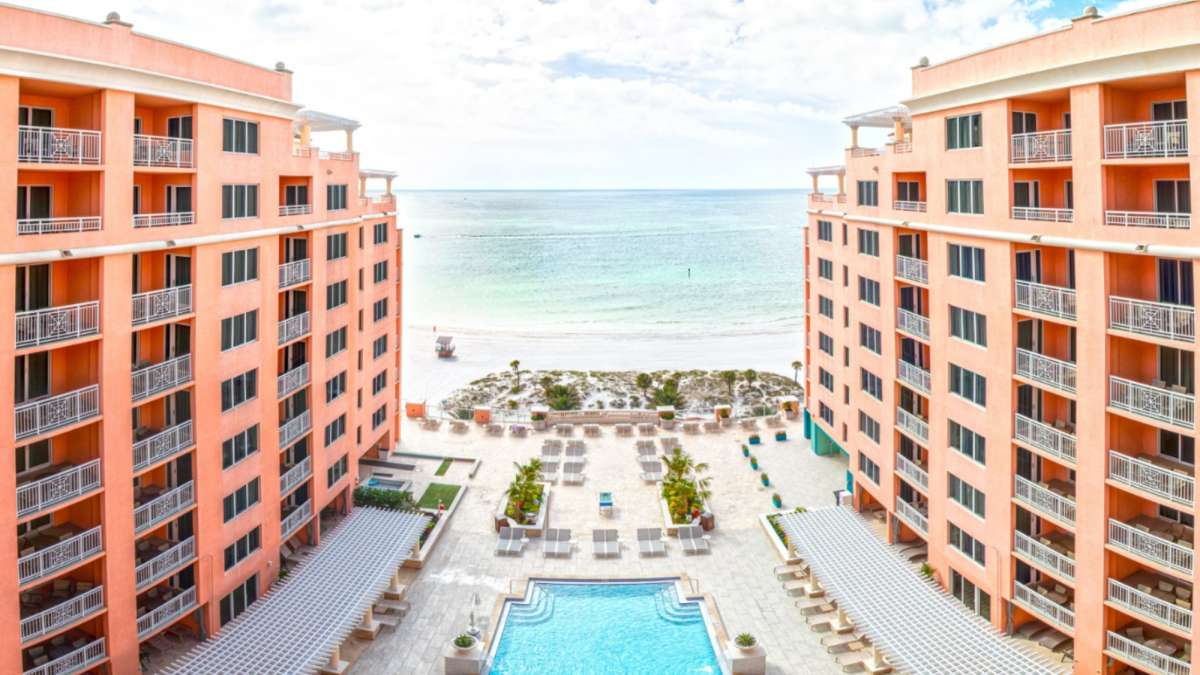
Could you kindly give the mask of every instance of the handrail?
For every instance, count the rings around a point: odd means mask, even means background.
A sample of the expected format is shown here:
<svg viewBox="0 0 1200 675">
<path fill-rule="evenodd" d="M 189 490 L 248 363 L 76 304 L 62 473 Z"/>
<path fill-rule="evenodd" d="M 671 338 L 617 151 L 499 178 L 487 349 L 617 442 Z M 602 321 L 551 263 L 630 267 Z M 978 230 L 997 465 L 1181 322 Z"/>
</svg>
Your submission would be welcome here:
<svg viewBox="0 0 1200 675">
<path fill-rule="evenodd" d="M 132 301 L 132 325 L 139 325 L 191 313 L 192 309 L 192 284 L 182 286 L 170 287 L 159 290 L 140 293 L 133 296 Z"/>
<path fill-rule="evenodd" d="M 1068 608 L 1053 602 L 1019 581 L 1014 580 L 1014 593 L 1013 598 L 1016 602 L 1040 617 L 1067 629 L 1074 631 L 1074 612 Z"/>
<path fill-rule="evenodd" d="M 23 675 L 68 675 L 81 672 L 90 666 L 104 660 L 107 656 L 105 646 L 105 638 L 101 637 L 80 648 L 30 670 L 24 671 Z"/>
<path fill-rule="evenodd" d="M 1072 159 L 1072 135 L 1070 129 L 1066 129 L 1018 134 L 1013 134 L 1011 138 L 1011 163 L 1021 163 L 1063 161 L 1068 161 Z"/>
<path fill-rule="evenodd" d="M 281 345 L 307 334 L 310 332 L 310 312 L 306 312 L 280 321 L 278 325 L 278 343 Z"/>
<path fill-rule="evenodd" d="M 921 339 L 930 340 L 930 326 L 928 318 L 902 308 L 897 308 L 897 329 L 915 336 Z"/>
<path fill-rule="evenodd" d="M 312 502 L 311 498 L 297 508 L 285 518 L 281 521 L 281 540 L 286 541 L 312 514 Z"/>
<path fill-rule="evenodd" d="M 309 280 L 311 276 L 311 260 L 306 258 L 288 263 L 284 263 L 279 266 L 279 287 L 284 288 Z"/>
<path fill-rule="evenodd" d="M 919 212 L 927 212 L 927 202 L 921 201 L 911 201 L 895 200 L 893 203 L 893 209 L 898 211 Z"/>
<path fill-rule="evenodd" d="M 281 496 L 285 496 L 305 480 L 312 475 L 311 464 L 311 456 L 307 456 L 300 462 L 280 476 Z"/>
<path fill-rule="evenodd" d="M 1113 211 L 1106 211 L 1105 224 L 1113 226 L 1142 227 L 1173 229 L 1191 229 L 1191 217 L 1190 213 L 1155 212 Z"/>
<path fill-rule="evenodd" d="M 303 204 L 301 205 L 281 205 L 279 208 L 279 215 L 283 217 L 295 215 L 312 214 L 312 204 Z"/>
<path fill-rule="evenodd" d="M 1016 438 L 1024 442 L 1072 464 L 1076 463 L 1076 442 L 1073 436 L 1051 426 L 1016 413 L 1014 425 Z"/>
<path fill-rule="evenodd" d="M 185 168 L 194 168 L 194 142 L 190 139 L 134 134 L 134 166 Z"/>
<path fill-rule="evenodd" d="M 1068 223 L 1073 222 L 1073 209 L 1042 208 L 1040 207 L 1025 207 L 1013 206 L 1011 209 L 1011 219 L 1048 222 L 1061 222 Z"/>
<path fill-rule="evenodd" d="M 1105 144 L 1105 158 L 1176 157 L 1188 155 L 1188 120 L 1168 120 L 1162 121 L 1107 125 L 1104 126 Z"/>
<path fill-rule="evenodd" d="M 1110 379 L 1110 405 L 1114 407 L 1187 429 L 1195 429 L 1195 399 L 1194 395 L 1149 386 L 1112 375 Z"/>
<path fill-rule="evenodd" d="M 279 432 L 279 441 L 281 449 L 286 447 L 306 433 L 311 429 L 311 418 L 310 411 L 307 410 L 281 426 Z"/>
<path fill-rule="evenodd" d="M 1076 293 L 1074 289 L 1018 280 L 1015 284 L 1015 302 L 1018 309 L 1070 320 L 1076 320 Z"/>
<path fill-rule="evenodd" d="M 99 333 L 99 301 L 88 302 L 17 313 L 15 318 L 16 330 L 16 349 L 75 339 Z"/>
<path fill-rule="evenodd" d="M 1191 675 L 1191 669 L 1190 664 L 1168 656 L 1111 631 L 1107 631 L 1106 649 L 1122 655 L 1125 659 L 1140 666 L 1149 668 L 1166 675 Z"/>
<path fill-rule="evenodd" d="M 1045 514 L 1071 525 L 1076 523 L 1076 507 L 1074 502 L 1034 483 L 1018 475 L 1014 477 L 1014 497 L 1018 500 Z"/>
<path fill-rule="evenodd" d="M 103 586 L 98 586 L 90 590 L 34 615 L 21 619 L 20 624 L 22 645 L 83 619 L 104 607 Z"/>
<path fill-rule="evenodd" d="M 187 211 L 189 212 L 173 212 L 153 214 L 135 214 L 133 218 L 133 228 L 148 228 L 168 226 L 175 226 L 190 225 L 195 223 L 195 212 Z"/>
<path fill-rule="evenodd" d="M 896 469 L 898 473 L 908 478 L 915 483 L 917 488 L 924 492 L 928 493 L 928 473 L 918 465 L 900 453 L 896 453 Z"/>
<path fill-rule="evenodd" d="M 897 424 L 903 429 L 916 437 L 920 441 L 924 443 L 928 443 L 929 431 L 928 424 L 902 408 L 897 406 Z"/>
<path fill-rule="evenodd" d="M 196 604 L 196 588 L 193 586 L 147 614 L 139 617 L 137 622 L 139 639 L 143 639 L 156 630 L 172 622 L 182 616 Z"/>
<path fill-rule="evenodd" d="M 55 234 L 60 233 L 70 233 L 102 230 L 102 216 L 92 217 L 73 217 L 22 219 L 17 219 L 17 235 Z"/>
<path fill-rule="evenodd" d="M 285 372 L 277 377 L 277 397 L 281 397 L 309 383 L 310 378 L 309 363 L 304 363 L 297 367 Z"/>
<path fill-rule="evenodd" d="M 101 486 L 100 458 L 27 484 L 17 486 L 17 517 L 23 517 L 34 514 L 93 491 Z"/>
<path fill-rule="evenodd" d="M 191 354 L 186 354 L 176 358 L 132 372 L 131 377 L 131 384 L 132 400 L 137 401 L 158 393 L 168 390 L 192 380 Z"/>
<path fill-rule="evenodd" d="M 137 442 L 133 445 L 134 470 L 137 471 L 171 456 L 184 449 L 193 445 L 193 423 L 190 419 L 167 429 L 155 435 Z"/>
<path fill-rule="evenodd" d="M 1108 600 L 1117 604 L 1130 611 L 1190 633 L 1193 625 L 1193 614 L 1191 610 L 1185 609 L 1173 603 L 1168 603 L 1152 595 L 1110 578 L 1108 582 Z"/>
<path fill-rule="evenodd" d="M 188 508 L 195 503 L 193 482 L 189 481 L 178 487 L 165 493 L 135 509 L 135 533 L 139 534 L 163 522 Z"/>
<path fill-rule="evenodd" d="M 1076 393 L 1077 370 L 1075 364 L 1050 357 L 1018 347 L 1016 351 L 1016 371 L 1018 375 L 1069 393 Z"/>
<path fill-rule="evenodd" d="M 896 497 L 896 514 L 909 525 L 923 534 L 928 536 L 928 519 L 923 515 L 914 507 L 906 502 L 898 495 Z"/>
<path fill-rule="evenodd" d="M 1109 300 L 1109 328 L 1171 340 L 1194 343 L 1196 336 L 1195 307 L 1111 296 Z"/>
<path fill-rule="evenodd" d="M 49 576 L 61 569 L 69 567 L 102 551 L 103 547 L 100 525 L 83 533 L 19 559 L 18 564 L 18 581 L 21 586 Z"/>
<path fill-rule="evenodd" d="M 97 416 L 99 412 L 99 385 L 93 385 L 75 391 L 27 403 L 16 407 L 15 412 L 15 436 L 17 440 L 34 437 Z"/>
<path fill-rule="evenodd" d="M 18 126 L 18 162 L 74 164 L 101 164 L 102 133 L 97 131 L 28 126 Z"/>
<path fill-rule="evenodd" d="M 896 255 L 896 276 L 924 284 L 928 284 L 929 274 L 928 261 L 901 255 Z"/>
<path fill-rule="evenodd" d="M 1190 577 L 1194 564 L 1194 551 L 1165 540 L 1151 534 L 1142 532 L 1110 517 L 1108 540 L 1110 544 L 1134 554 L 1161 564 L 1173 570 L 1187 573 Z"/>
<path fill-rule="evenodd" d="M 1138 489 L 1156 495 L 1167 501 L 1190 506 L 1195 505 L 1195 479 L 1191 476 L 1179 474 L 1173 471 L 1159 467 L 1134 457 L 1129 457 L 1110 449 L 1109 454 L 1109 478 Z"/>
<path fill-rule="evenodd" d="M 1075 574 L 1075 561 L 1071 558 L 1060 553 L 1049 547 L 1018 531 L 1014 531 L 1014 551 L 1045 567 L 1065 580 L 1074 582 Z"/>
<path fill-rule="evenodd" d="M 897 378 L 926 394 L 931 393 L 931 373 L 928 371 L 914 364 L 907 362 L 902 359 L 898 359 L 897 364 Z"/>
<path fill-rule="evenodd" d="M 139 591 L 145 587 L 169 575 L 196 557 L 195 550 L 195 539 L 193 535 L 150 560 L 138 566 L 135 570 L 136 587 Z"/>
</svg>

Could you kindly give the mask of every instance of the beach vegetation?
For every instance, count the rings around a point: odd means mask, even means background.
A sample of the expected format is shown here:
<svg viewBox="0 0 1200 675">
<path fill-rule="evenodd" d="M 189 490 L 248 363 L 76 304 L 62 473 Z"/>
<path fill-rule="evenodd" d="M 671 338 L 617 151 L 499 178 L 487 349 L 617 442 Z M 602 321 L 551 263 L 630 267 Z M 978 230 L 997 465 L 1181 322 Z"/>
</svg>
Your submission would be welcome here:
<svg viewBox="0 0 1200 675">
<path fill-rule="evenodd" d="M 753 648 L 757 643 L 756 637 L 749 633 L 743 633 L 736 636 L 735 641 L 736 646 L 745 649 Z"/>
<path fill-rule="evenodd" d="M 466 408 L 460 408 L 448 412 L 453 419 L 465 421 L 471 421 L 474 416 L 473 410 Z"/>
<path fill-rule="evenodd" d="M 790 365 L 794 370 L 794 383 L 798 385 L 798 375 L 803 366 L 803 364 L 799 361 L 795 361 Z"/>
<path fill-rule="evenodd" d="M 353 496 L 355 505 L 397 511 L 411 511 L 416 509 L 416 503 L 411 492 L 385 489 L 366 486 L 360 486 L 354 489 Z"/>
<path fill-rule="evenodd" d="M 508 402 L 508 408 L 511 410 L 515 410 L 519 408 L 519 404 L 517 400 L 510 399 Z"/>
<path fill-rule="evenodd" d="M 543 390 L 547 389 L 554 384 L 556 381 L 554 377 L 547 375 L 540 378 L 539 382 Z"/>
<path fill-rule="evenodd" d="M 754 369 L 748 369 L 743 372 L 742 376 L 746 383 L 748 388 L 753 389 L 759 378 L 759 374 Z"/>
<path fill-rule="evenodd" d="M 551 409 L 556 411 L 577 410 L 581 408 L 581 398 L 578 389 L 573 385 L 554 384 L 545 390 L 545 399 L 546 403 Z"/>
<path fill-rule="evenodd" d="M 636 384 L 642 394 L 642 398 L 648 398 L 647 390 L 653 386 L 654 382 L 652 376 L 646 373 L 639 373 L 636 377 Z"/>
<path fill-rule="evenodd" d="M 666 501 L 674 523 L 689 523 L 694 511 L 703 509 L 705 501 L 711 496 L 711 478 L 702 478 L 698 475 L 707 471 L 709 467 L 708 463 L 697 462 L 690 454 L 677 447 L 673 452 L 662 457 L 666 471 L 663 482 L 662 497 Z"/>
<path fill-rule="evenodd" d="M 504 514 L 522 525 L 527 524 L 526 513 L 538 513 L 544 496 L 544 486 L 539 483 L 541 471 L 543 467 L 541 460 L 535 458 L 524 464 L 513 462 L 517 473 L 505 492 L 509 500 Z"/>
<path fill-rule="evenodd" d="M 521 379 L 520 360 L 514 360 L 509 364 L 515 376 L 516 382 L 514 389 L 514 393 L 518 392 L 521 387 Z"/>
<path fill-rule="evenodd" d="M 751 412 L 752 416 L 757 417 L 766 417 L 774 414 L 774 410 L 772 406 L 759 405 L 752 407 Z"/>
<path fill-rule="evenodd" d="M 673 378 L 665 381 L 661 387 L 655 391 L 650 401 L 657 406 L 670 406 L 678 410 L 686 409 L 687 405 L 687 400 L 680 391 L 678 381 Z"/>
<path fill-rule="evenodd" d="M 719 376 L 726 386 L 731 403 L 735 399 L 734 387 L 737 381 L 738 375 L 736 371 L 730 370 L 720 371 Z"/>
</svg>

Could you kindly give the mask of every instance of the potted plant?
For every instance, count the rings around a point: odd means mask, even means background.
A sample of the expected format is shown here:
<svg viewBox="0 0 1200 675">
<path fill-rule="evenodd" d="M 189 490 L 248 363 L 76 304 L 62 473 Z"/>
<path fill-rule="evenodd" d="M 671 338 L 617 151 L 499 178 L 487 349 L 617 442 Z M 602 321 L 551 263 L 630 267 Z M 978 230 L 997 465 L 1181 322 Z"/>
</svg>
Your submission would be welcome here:
<svg viewBox="0 0 1200 675">
<path fill-rule="evenodd" d="M 787 437 L 786 432 L 787 431 L 779 430 L 775 432 L 775 441 L 786 441 Z"/>
<path fill-rule="evenodd" d="M 747 633 L 743 633 L 738 635 L 737 635 L 734 641 L 736 647 L 743 651 L 748 652 L 754 650 L 757 644 L 757 638 L 751 634 Z"/>
<path fill-rule="evenodd" d="M 792 418 L 796 416 L 795 404 L 792 400 L 783 401 L 782 408 L 787 418 Z"/>
<path fill-rule="evenodd" d="M 761 476 L 762 484 L 765 486 L 769 486 L 769 477 L 767 473 L 762 471 Z"/>
<path fill-rule="evenodd" d="M 924 563 L 922 563 L 920 570 L 921 574 L 927 579 L 932 579 L 935 569 L 927 562 Z"/>
<path fill-rule="evenodd" d="M 760 437 L 758 433 L 752 433 L 749 438 L 749 445 L 756 445 L 760 443 Z"/>
<path fill-rule="evenodd" d="M 750 460 L 750 461 L 752 468 L 753 469 L 757 470 L 758 468 L 758 461 L 756 457 L 751 455 Z"/>
<path fill-rule="evenodd" d="M 542 412 L 534 412 L 531 416 L 532 425 L 535 430 L 544 430 L 547 425 L 547 415 Z"/>
<path fill-rule="evenodd" d="M 773 505 L 777 508 L 782 508 L 782 501 L 780 493 L 774 493 L 772 496 Z"/>
<path fill-rule="evenodd" d="M 673 429 L 675 424 L 675 412 L 668 411 L 660 414 L 659 418 L 661 427 L 664 429 Z"/>
<path fill-rule="evenodd" d="M 467 634 L 461 634 L 452 641 L 453 646 L 458 652 L 463 653 L 471 651 L 476 645 L 478 641 L 475 637 Z"/>
<path fill-rule="evenodd" d="M 749 457 L 749 453 L 750 453 L 749 447 L 745 444 L 744 443 L 741 447 L 744 457 Z"/>
<path fill-rule="evenodd" d="M 731 409 L 728 407 L 722 407 L 717 409 L 719 420 L 722 426 L 729 426 L 732 424 Z"/>
</svg>

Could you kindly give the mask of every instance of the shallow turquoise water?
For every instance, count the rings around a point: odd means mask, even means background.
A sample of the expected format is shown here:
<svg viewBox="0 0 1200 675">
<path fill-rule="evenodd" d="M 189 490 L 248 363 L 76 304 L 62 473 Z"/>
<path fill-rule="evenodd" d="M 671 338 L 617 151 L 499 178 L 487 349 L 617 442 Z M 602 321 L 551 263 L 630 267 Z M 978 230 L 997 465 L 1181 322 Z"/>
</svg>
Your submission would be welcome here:
<svg viewBox="0 0 1200 675">
<path fill-rule="evenodd" d="M 510 606 L 491 671 L 495 675 L 674 675 L 717 674 L 721 672 L 699 607 L 691 603 L 680 604 L 673 584 L 659 583 L 633 584 L 540 584 L 541 592 L 535 590 L 530 606 Z"/>
</svg>

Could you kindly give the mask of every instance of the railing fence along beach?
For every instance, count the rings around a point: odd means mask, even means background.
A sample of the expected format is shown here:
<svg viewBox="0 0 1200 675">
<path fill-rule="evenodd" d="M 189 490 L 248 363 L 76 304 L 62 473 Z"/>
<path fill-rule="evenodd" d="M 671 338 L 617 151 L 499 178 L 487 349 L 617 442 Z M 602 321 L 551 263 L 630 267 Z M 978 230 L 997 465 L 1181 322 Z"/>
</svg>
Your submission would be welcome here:
<svg viewBox="0 0 1200 675">
<path fill-rule="evenodd" d="M 656 410 L 633 409 L 609 409 L 597 410 L 548 411 L 546 420 L 548 424 L 566 423 L 586 423 L 607 424 L 652 422 L 658 420 L 658 414 Z M 504 408 L 490 408 L 491 421 L 505 423 L 531 423 L 532 410 L 527 408 L 512 409 Z M 426 405 L 425 417 L 443 419 L 463 419 L 459 416 L 464 413 L 473 413 L 474 407 L 455 408 L 438 405 Z M 767 417 L 778 412 L 774 405 L 763 405 L 759 406 L 733 406 L 729 415 L 734 418 L 741 417 L 744 412 L 746 417 Z M 715 418 L 716 412 L 714 408 L 705 409 L 675 410 L 676 420 L 699 419 L 710 420 Z M 798 396 L 801 406 L 804 402 L 804 396 L 802 392 Z"/>
</svg>

